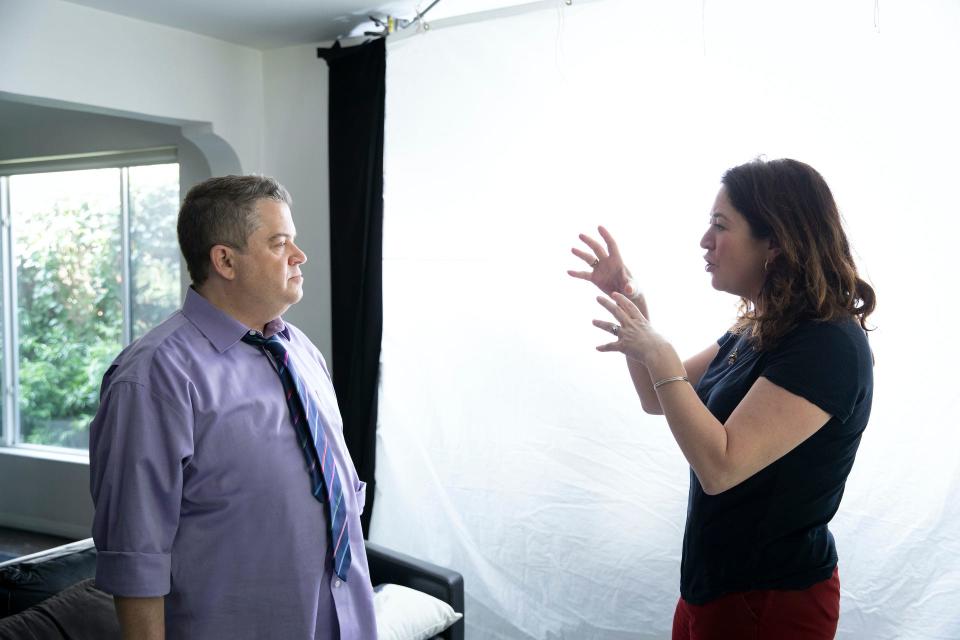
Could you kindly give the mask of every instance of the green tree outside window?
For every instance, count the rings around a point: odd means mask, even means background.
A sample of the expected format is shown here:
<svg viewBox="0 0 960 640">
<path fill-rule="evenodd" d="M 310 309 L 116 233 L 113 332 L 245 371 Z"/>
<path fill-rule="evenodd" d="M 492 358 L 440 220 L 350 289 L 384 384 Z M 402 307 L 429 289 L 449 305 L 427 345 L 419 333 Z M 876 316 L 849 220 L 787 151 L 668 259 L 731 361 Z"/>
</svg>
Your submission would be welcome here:
<svg viewBox="0 0 960 640">
<path fill-rule="evenodd" d="M 88 426 L 99 404 L 99 386 L 103 373 L 122 348 L 124 333 L 121 194 L 121 169 L 100 169 L 14 176 L 9 179 L 17 292 L 16 307 L 18 333 L 20 442 L 86 449 L 88 442 Z M 175 228 L 179 192 L 178 165 L 170 164 L 128 168 L 131 270 L 131 314 L 133 337 L 139 336 L 171 313 L 179 305 L 179 264 Z"/>
</svg>

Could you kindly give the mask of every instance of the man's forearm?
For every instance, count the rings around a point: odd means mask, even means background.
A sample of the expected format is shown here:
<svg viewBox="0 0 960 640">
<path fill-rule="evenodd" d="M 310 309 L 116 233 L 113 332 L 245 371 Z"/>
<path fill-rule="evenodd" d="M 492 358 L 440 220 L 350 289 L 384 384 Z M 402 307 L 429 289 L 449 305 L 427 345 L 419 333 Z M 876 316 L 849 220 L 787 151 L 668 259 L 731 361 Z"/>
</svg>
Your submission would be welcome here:
<svg viewBox="0 0 960 640">
<path fill-rule="evenodd" d="M 124 640 L 165 640 L 164 612 L 164 597 L 142 598 L 135 598 L 115 596 L 114 601 Z"/>
</svg>

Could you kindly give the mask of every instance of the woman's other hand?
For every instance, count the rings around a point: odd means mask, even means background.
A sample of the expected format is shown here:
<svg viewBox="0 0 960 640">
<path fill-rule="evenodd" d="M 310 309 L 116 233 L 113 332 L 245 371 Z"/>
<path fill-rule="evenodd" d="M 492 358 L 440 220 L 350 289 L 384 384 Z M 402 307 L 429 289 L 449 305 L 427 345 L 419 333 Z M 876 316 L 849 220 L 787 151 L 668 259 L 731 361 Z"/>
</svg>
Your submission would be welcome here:
<svg viewBox="0 0 960 640">
<path fill-rule="evenodd" d="M 572 253 L 584 261 L 592 269 L 588 271 L 580 271 L 568 270 L 568 274 L 575 278 L 587 280 L 596 285 L 603 293 L 610 295 L 616 292 L 621 293 L 630 298 L 635 298 L 639 293 L 639 289 L 633 280 L 630 272 L 625 265 L 621 256 L 616 242 L 612 236 L 603 226 L 599 226 L 598 230 L 606 245 L 606 249 L 596 240 L 585 234 L 579 234 L 580 240 L 586 244 L 591 251 L 585 251 L 575 247 L 571 249 Z"/>
<path fill-rule="evenodd" d="M 597 347 L 598 351 L 606 352 L 615 351 L 624 353 L 627 357 L 646 365 L 657 356 L 661 347 L 667 345 L 665 341 L 654 329 L 637 305 L 624 295 L 614 292 L 609 298 L 598 296 L 597 301 L 614 316 L 615 322 L 593 320 L 593 325 L 614 335 L 618 340 Z"/>
</svg>

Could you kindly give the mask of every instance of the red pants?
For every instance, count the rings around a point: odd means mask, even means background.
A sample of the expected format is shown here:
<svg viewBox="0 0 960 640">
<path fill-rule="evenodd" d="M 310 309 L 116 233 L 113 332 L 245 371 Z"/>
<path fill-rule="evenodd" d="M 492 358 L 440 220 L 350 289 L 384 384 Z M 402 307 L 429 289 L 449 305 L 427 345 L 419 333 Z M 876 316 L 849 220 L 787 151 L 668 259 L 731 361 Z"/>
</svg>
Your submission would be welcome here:
<svg viewBox="0 0 960 640">
<path fill-rule="evenodd" d="M 836 632 L 839 616 L 840 591 L 838 570 L 836 568 L 832 577 L 803 590 L 761 590 L 730 594 L 703 605 L 693 605 L 680 598 L 674 615 L 672 640 L 832 640 Z"/>
</svg>

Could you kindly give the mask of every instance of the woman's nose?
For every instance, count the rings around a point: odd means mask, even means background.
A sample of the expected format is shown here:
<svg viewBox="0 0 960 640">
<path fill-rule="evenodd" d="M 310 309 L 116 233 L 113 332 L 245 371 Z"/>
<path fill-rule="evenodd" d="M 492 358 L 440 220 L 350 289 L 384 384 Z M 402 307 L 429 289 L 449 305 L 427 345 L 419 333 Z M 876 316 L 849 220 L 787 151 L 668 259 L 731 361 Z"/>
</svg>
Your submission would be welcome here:
<svg viewBox="0 0 960 640">
<path fill-rule="evenodd" d="M 713 239 L 710 230 L 707 230 L 701 239 L 700 243 L 700 247 L 708 250 L 713 247 Z"/>
</svg>

